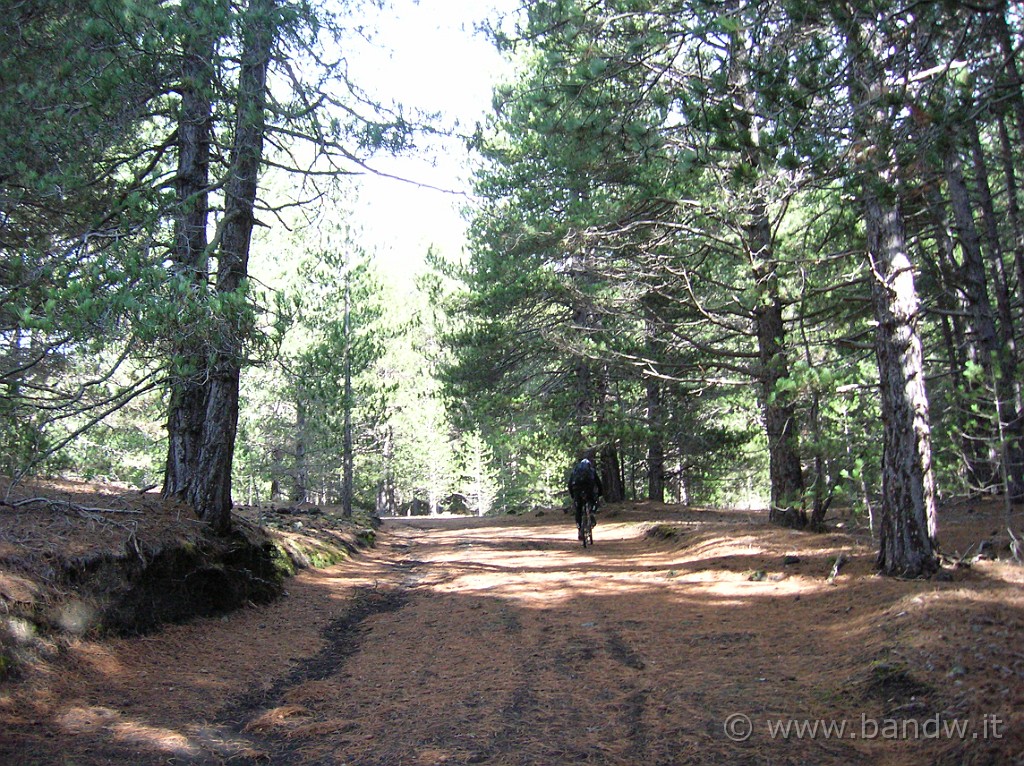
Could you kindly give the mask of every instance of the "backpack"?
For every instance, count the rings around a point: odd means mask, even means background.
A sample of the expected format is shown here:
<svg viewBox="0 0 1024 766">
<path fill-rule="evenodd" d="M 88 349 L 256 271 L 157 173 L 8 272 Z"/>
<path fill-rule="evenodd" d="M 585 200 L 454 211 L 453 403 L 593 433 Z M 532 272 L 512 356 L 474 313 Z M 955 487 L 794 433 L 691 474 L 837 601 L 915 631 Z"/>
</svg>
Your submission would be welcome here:
<svg viewBox="0 0 1024 766">
<path fill-rule="evenodd" d="M 574 494 L 580 490 L 584 490 L 591 491 L 596 484 L 596 472 L 592 464 L 587 460 L 583 460 L 575 466 L 571 474 L 569 482 L 570 492 Z"/>
</svg>

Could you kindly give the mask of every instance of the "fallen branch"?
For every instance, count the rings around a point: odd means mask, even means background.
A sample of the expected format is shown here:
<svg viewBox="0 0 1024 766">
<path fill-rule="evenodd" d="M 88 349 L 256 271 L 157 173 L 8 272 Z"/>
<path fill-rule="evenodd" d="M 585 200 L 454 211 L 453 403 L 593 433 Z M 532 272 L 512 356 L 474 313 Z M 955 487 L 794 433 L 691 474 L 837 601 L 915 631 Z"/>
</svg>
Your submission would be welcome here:
<svg viewBox="0 0 1024 766">
<path fill-rule="evenodd" d="M 833 583 L 838 574 L 841 567 L 846 563 L 847 559 L 844 553 L 840 553 L 836 558 L 834 562 L 827 580 L 831 584 Z"/>
<path fill-rule="evenodd" d="M 0 505 L 6 506 L 12 508 L 16 508 L 33 503 L 41 503 L 54 510 L 73 510 L 77 512 L 96 513 L 137 514 L 142 515 L 144 511 L 133 509 L 124 509 L 93 507 L 80 506 L 69 501 L 57 501 L 50 498 L 42 497 L 33 497 L 12 502 L 8 501 L 0 502 Z"/>
<path fill-rule="evenodd" d="M 1024 546 L 1019 538 L 1015 536 L 1011 528 L 1007 527 L 1008 533 L 1011 539 L 1010 548 L 1011 553 L 1015 561 L 1019 564 L 1024 563 Z"/>
<path fill-rule="evenodd" d="M 12 508 L 16 508 L 25 505 L 38 502 L 39 503 L 53 503 L 52 499 L 43 497 L 36 497 L 32 498 L 28 498 L 12 502 L 10 501 L 4 501 L 0 502 L 0 505 L 6 506 Z"/>
<path fill-rule="evenodd" d="M 156 482 L 134 490 L 128 492 L 122 493 L 117 497 L 124 497 L 130 495 L 143 495 L 159 486 Z"/>
<path fill-rule="evenodd" d="M 73 504 L 67 504 L 69 508 L 80 511 L 99 513 L 128 514 L 140 515 L 144 513 L 144 511 L 133 509 L 120 509 L 78 506 Z"/>
<path fill-rule="evenodd" d="M 974 544 L 971 544 L 963 554 L 956 553 L 948 554 L 940 552 L 939 555 L 941 563 L 949 566 L 953 569 L 970 568 L 974 559 L 970 557 L 971 552 L 974 548 Z"/>
</svg>

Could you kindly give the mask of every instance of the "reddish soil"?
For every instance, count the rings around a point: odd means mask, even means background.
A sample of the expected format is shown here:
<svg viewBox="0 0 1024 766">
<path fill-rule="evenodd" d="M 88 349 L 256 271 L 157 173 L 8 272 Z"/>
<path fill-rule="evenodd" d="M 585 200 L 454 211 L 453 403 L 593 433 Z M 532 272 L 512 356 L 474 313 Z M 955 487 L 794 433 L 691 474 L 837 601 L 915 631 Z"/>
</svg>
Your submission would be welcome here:
<svg viewBox="0 0 1024 766">
<path fill-rule="evenodd" d="M 874 574 L 871 535 L 850 521 L 826 535 L 771 528 L 756 514 L 625 503 L 603 509 L 592 549 L 581 548 L 569 517 L 557 512 L 525 517 L 386 520 L 375 548 L 331 568 L 303 571 L 287 584 L 287 596 L 268 605 L 166 628 L 141 638 L 67 638 L 15 680 L 0 684 L 0 764 L 284 764 L 306 765 L 559 764 L 1024 764 L 1024 654 L 1019 637 L 1024 621 L 1024 569 L 1012 561 L 1002 506 L 994 502 L 944 508 L 939 527 L 948 561 L 965 559 L 930 581 L 901 581 Z M 972 554 L 987 540 L 998 560 L 975 560 Z M 835 728 L 781 732 L 804 723 Z M 828 577 L 839 554 L 845 562 L 834 579 Z M 1023 523 L 1019 511 L 1012 519 L 1017 536 Z M 20 544 L 4 535 L 8 553 Z"/>
</svg>

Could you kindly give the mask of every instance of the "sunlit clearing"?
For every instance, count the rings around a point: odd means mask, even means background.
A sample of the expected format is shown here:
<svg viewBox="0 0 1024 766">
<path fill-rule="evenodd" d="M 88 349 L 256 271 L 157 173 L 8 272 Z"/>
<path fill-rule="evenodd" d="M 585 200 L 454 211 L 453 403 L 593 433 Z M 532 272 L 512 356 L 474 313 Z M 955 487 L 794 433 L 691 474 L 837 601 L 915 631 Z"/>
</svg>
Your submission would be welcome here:
<svg viewBox="0 0 1024 766">
<path fill-rule="evenodd" d="M 584 549 L 576 539 L 575 528 L 570 523 L 534 526 L 525 540 L 520 529 L 491 526 L 482 529 L 433 530 L 419 555 L 434 566 L 436 581 L 422 584 L 440 593 L 484 596 L 511 600 L 533 609 L 558 609 L 574 598 L 675 593 L 681 602 L 708 596 L 725 605 L 743 605 L 753 598 L 770 598 L 810 593 L 833 587 L 824 581 L 777 572 L 755 581 L 743 567 L 745 561 L 779 555 L 764 548 L 755 536 L 702 536 L 687 544 L 672 546 L 653 545 L 639 556 L 634 545 L 646 527 L 628 523 L 599 524 L 593 548 Z"/>
</svg>

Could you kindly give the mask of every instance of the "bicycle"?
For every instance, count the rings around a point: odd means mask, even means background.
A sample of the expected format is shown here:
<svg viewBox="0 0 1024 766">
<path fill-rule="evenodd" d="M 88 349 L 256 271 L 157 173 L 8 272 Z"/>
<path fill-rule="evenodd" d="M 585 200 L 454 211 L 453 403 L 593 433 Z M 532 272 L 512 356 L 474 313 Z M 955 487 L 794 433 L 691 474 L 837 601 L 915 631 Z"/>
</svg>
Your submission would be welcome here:
<svg viewBox="0 0 1024 766">
<path fill-rule="evenodd" d="M 579 536 L 582 541 L 584 547 L 593 546 L 593 530 L 594 514 L 597 509 L 597 502 L 592 500 L 584 503 L 582 510 L 580 523 L 578 527 L 579 531 Z"/>
</svg>

